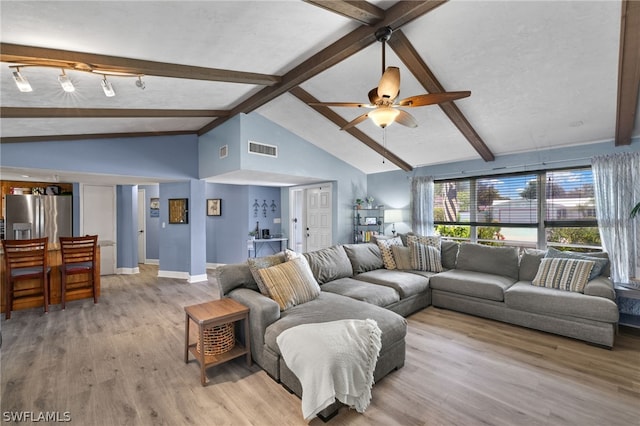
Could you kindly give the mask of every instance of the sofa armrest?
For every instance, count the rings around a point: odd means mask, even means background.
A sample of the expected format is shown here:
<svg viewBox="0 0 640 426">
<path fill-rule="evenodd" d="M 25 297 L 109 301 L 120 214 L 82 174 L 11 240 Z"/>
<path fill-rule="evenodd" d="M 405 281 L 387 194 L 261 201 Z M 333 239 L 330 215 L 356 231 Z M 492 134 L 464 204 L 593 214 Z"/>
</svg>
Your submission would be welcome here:
<svg viewBox="0 0 640 426">
<path fill-rule="evenodd" d="M 615 302 L 616 300 L 616 295 L 613 283 L 610 279 L 602 276 L 600 276 L 586 283 L 583 291 L 585 295 L 597 296 L 607 298 Z"/>
<path fill-rule="evenodd" d="M 280 308 L 278 303 L 256 291 L 243 288 L 237 288 L 229 293 L 229 297 L 241 303 L 250 309 L 249 319 L 251 338 L 251 350 L 253 359 L 261 365 L 264 342 L 264 337 L 266 328 L 280 318 Z"/>
</svg>

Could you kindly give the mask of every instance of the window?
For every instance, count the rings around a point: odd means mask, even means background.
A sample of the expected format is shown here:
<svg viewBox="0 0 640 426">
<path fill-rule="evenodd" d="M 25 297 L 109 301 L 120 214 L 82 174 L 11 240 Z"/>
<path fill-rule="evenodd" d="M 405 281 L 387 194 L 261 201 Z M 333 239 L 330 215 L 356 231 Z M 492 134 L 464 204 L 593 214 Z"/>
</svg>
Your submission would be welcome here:
<svg viewBox="0 0 640 426">
<path fill-rule="evenodd" d="M 544 247 L 548 245 L 584 250 L 599 249 L 600 241 L 596 222 L 592 172 L 590 168 L 479 177 L 475 178 L 436 181 L 434 187 L 434 220 L 437 232 L 450 238 L 497 245 L 516 245 L 522 247 Z M 538 241 L 540 235 L 545 235 L 544 241 Z"/>
</svg>

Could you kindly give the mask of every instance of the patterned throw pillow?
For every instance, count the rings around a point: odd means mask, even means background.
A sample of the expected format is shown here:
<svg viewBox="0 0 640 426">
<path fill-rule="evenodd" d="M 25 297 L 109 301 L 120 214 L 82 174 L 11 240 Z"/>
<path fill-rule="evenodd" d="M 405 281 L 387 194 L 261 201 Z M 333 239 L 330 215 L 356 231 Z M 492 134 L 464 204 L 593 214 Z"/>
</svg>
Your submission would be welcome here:
<svg viewBox="0 0 640 426">
<path fill-rule="evenodd" d="M 556 249 L 552 247 L 549 247 L 545 256 L 545 258 L 563 258 L 585 260 L 596 262 L 590 274 L 589 279 L 590 280 L 597 278 L 608 264 L 608 259 L 599 257 L 591 256 L 588 253 L 584 254 L 577 253 L 569 251 L 561 251 Z"/>
<path fill-rule="evenodd" d="M 582 293 L 589 279 L 589 275 L 594 266 L 595 261 L 563 258 L 542 258 L 538 271 L 532 282 L 533 285 L 538 286 Z"/>
<path fill-rule="evenodd" d="M 257 270 L 277 265 L 285 262 L 286 260 L 284 253 L 281 252 L 274 255 L 267 256 L 256 258 L 249 258 L 247 261 L 250 270 L 256 282 L 261 293 L 266 296 L 269 297 L 268 289 L 264 284 Z"/>
<path fill-rule="evenodd" d="M 439 249 L 431 245 L 424 244 L 419 242 L 409 242 L 409 246 L 412 268 L 415 270 L 424 271 L 439 272 L 443 271 L 441 260 L 441 253 Z"/>
<path fill-rule="evenodd" d="M 392 252 L 391 247 L 395 245 L 402 246 L 402 240 L 398 237 L 388 239 L 384 240 L 377 240 L 377 244 L 380 249 L 385 269 L 396 269 L 397 267 Z"/>
<path fill-rule="evenodd" d="M 264 284 L 268 289 L 269 297 L 279 304 L 281 312 L 289 308 L 312 300 L 319 296 L 320 292 L 320 288 L 313 275 L 311 270 L 305 260 L 301 258 L 297 258 L 268 268 L 259 269 L 258 272 Z"/>
<path fill-rule="evenodd" d="M 441 247 L 441 240 L 440 236 L 431 236 L 411 235 L 407 235 L 407 246 L 410 246 L 411 243 L 419 243 L 435 247 L 439 250 Z"/>
</svg>

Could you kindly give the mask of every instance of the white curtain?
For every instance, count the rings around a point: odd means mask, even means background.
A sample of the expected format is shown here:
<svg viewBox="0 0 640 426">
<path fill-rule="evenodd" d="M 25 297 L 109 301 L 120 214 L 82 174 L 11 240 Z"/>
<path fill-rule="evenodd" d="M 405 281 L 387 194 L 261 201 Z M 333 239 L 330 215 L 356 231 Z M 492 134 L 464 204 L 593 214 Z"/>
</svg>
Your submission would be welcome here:
<svg viewBox="0 0 640 426">
<path fill-rule="evenodd" d="M 640 267 L 640 263 L 638 259 L 640 246 L 640 217 L 630 219 L 630 213 L 634 205 L 640 201 L 640 152 L 593 157 L 592 162 L 592 168 L 594 179 L 596 212 L 603 248 L 609 255 L 611 262 L 611 277 L 614 282 L 629 282 L 629 278 L 636 275 L 636 268 Z"/>
<path fill-rule="evenodd" d="M 421 176 L 412 178 L 412 227 L 414 232 L 420 235 L 434 235 L 434 218 L 433 214 L 434 206 L 434 184 L 433 177 L 429 176 Z"/>
</svg>

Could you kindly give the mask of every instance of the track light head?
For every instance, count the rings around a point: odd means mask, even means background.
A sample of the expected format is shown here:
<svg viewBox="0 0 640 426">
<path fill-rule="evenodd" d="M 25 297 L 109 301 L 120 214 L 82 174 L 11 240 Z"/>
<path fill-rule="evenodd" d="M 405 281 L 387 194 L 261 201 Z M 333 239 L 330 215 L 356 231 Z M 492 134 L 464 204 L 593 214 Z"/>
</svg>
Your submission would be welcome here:
<svg viewBox="0 0 640 426">
<path fill-rule="evenodd" d="M 105 75 L 101 81 L 101 85 L 104 92 L 105 96 L 109 97 L 113 97 L 115 96 L 115 92 L 110 82 L 107 81 L 106 77 Z"/>
<path fill-rule="evenodd" d="M 63 68 L 62 70 L 62 74 L 58 77 L 58 80 L 61 85 L 61 86 L 65 92 L 74 92 L 75 88 L 73 84 L 65 72 Z"/>
<path fill-rule="evenodd" d="M 33 91 L 33 90 L 30 84 L 26 78 L 20 73 L 19 68 L 16 68 L 16 71 L 13 72 L 13 77 L 20 92 L 29 92 Z"/>
</svg>

